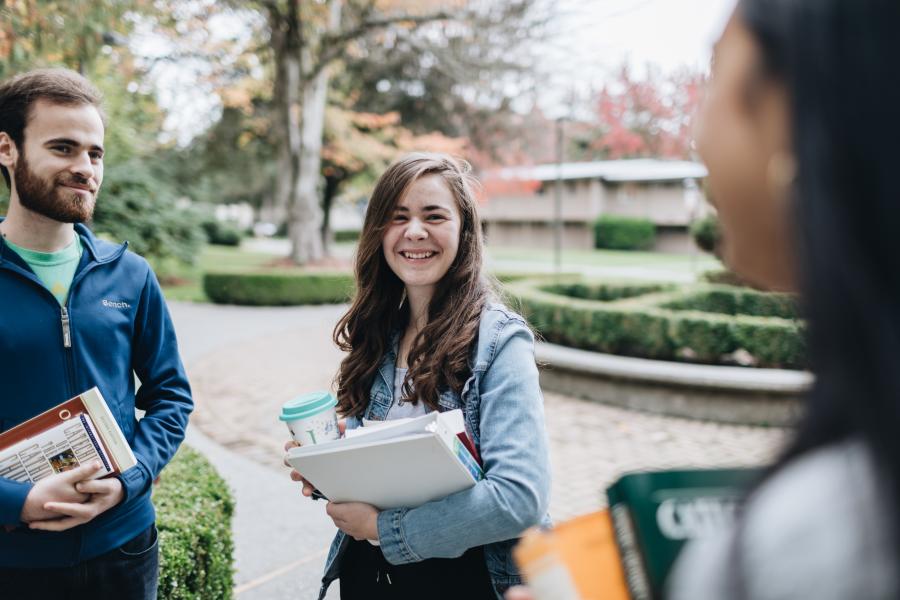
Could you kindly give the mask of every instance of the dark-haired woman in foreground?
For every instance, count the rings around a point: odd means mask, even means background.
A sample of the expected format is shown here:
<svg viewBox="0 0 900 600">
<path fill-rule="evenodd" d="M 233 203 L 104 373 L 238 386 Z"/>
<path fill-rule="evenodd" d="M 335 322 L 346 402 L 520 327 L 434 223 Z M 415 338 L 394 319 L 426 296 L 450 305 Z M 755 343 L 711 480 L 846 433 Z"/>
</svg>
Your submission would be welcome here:
<svg viewBox="0 0 900 600">
<path fill-rule="evenodd" d="M 688 547 L 670 583 L 672 599 L 753 598 L 877 599 L 898 597 L 900 468 L 900 189 L 897 183 L 900 92 L 900 3 L 896 0 L 741 0 L 716 49 L 712 81 L 697 132 L 698 149 L 709 167 L 709 181 L 724 232 L 727 262 L 743 277 L 769 289 L 798 291 L 809 327 L 808 347 L 816 382 L 808 397 L 807 413 L 782 458 L 749 497 L 735 532 Z"/>
<path fill-rule="evenodd" d="M 545 518 L 549 500 L 549 461 L 532 334 L 522 318 L 495 301 L 482 271 L 481 227 L 467 164 L 441 154 L 412 154 L 391 165 L 376 184 L 365 218 L 356 260 L 357 294 L 351 307 L 335 328 L 335 341 L 347 354 L 338 373 L 338 409 L 350 429 L 364 424 L 364 420 L 382 420 L 421 415 L 433 410 L 463 409 L 467 429 L 483 461 L 485 478 L 469 489 L 418 507 L 383 510 L 361 503 L 329 503 L 327 510 L 340 530 L 328 555 L 322 597 L 330 582 L 339 577 L 342 599 L 440 599 L 493 600 L 520 580 L 509 552 L 522 531 Z M 310 495 L 313 488 L 304 481 L 303 494 Z"/>
<path fill-rule="evenodd" d="M 697 129 L 697 147 L 709 169 L 709 182 L 723 229 L 727 263 L 744 278 L 769 289 L 798 292 L 809 326 L 808 347 L 816 382 L 808 397 L 806 413 L 784 455 L 750 495 L 734 530 L 718 538 L 696 542 L 687 548 L 671 578 L 667 597 L 674 600 L 775 599 L 883 599 L 899 597 L 900 535 L 900 325 L 900 120 L 900 3 L 896 0 L 741 0 L 716 48 L 711 84 Z M 507 595 L 508 600 L 528 599 L 528 591 L 518 587 Z"/>
</svg>

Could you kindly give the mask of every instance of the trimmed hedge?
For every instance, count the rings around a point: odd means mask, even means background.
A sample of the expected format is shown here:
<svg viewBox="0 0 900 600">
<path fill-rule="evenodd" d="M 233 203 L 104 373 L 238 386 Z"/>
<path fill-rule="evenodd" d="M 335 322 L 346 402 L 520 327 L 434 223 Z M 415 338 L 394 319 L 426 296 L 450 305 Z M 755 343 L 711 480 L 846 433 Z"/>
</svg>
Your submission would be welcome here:
<svg viewBox="0 0 900 600">
<path fill-rule="evenodd" d="M 207 238 L 208 243 L 216 245 L 230 246 L 235 247 L 240 246 L 244 234 L 233 224 L 212 219 L 204 221 L 201 225 Z"/>
<path fill-rule="evenodd" d="M 748 351 L 757 367 L 790 368 L 805 368 L 806 360 L 802 321 L 773 316 L 736 315 L 674 308 L 691 305 L 691 299 L 711 295 L 719 299 L 732 293 L 734 306 L 750 306 L 762 312 L 782 310 L 784 299 L 767 301 L 757 298 L 750 300 L 746 290 L 703 284 L 684 286 L 663 284 L 645 284 L 646 292 L 635 295 L 635 284 L 582 283 L 580 288 L 547 285 L 538 281 L 522 281 L 509 284 L 507 290 L 531 324 L 547 341 L 599 352 L 656 359 L 699 362 L 711 364 L 732 364 L 731 354 L 739 350 Z M 567 294 L 576 288 L 580 297 Z"/>
<path fill-rule="evenodd" d="M 722 235 L 719 225 L 718 219 L 713 215 L 709 215 L 691 224 L 690 229 L 690 233 L 696 245 L 702 250 L 709 253 L 716 254 L 718 250 Z"/>
<path fill-rule="evenodd" d="M 541 286 L 541 290 L 570 297 L 608 302 L 621 299 L 639 296 L 672 288 L 674 286 L 655 283 L 644 284 L 640 283 L 596 283 L 590 284 L 581 282 L 562 284 L 556 284 Z"/>
<path fill-rule="evenodd" d="M 258 271 L 236 271 L 232 272 L 211 272 L 203 275 L 203 288 L 208 298 L 214 303 L 262 306 L 279 306 L 340 303 L 347 302 L 353 294 L 354 284 L 352 275 L 348 273 L 340 273 L 285 271 L 262 272 Z"/>
<path fill-rule="evenodd" d="M 594 223 L 594 239 L 596 248 L 618 250 L 643 250 L 650 249 L 655 243 L 656 232 L 654 223 L 650 220 L 609 215 L 605 215 L 598 218 Z"/>
<path fill-rule="evenodd" d="M 225 482 L 206 459 L 195 450 L 183 446 L 164 470 L 153 493 L 153 501 L 156 508 L 160 550 L 160 573 L 158 599 L 163 600 L 182 600 L 231 599 L 233 587 L 233 557 L 234 547 L 231 530 L 234 502 Z"/>
<path fill-rule="evenodd" d="M 361 233 L 361 231 L 357 230 L 338 230 L 333 232 L 334 234 L 334 242 L 353 242 L 358 241 Z"/>
<path fill-rule="evenodd" d="M 702 280 L 710 283 L 741 287 L 750 287 L 750 284 L 742 279 L 734 272 L 728 269 L 718 269 L 704 272 L 701 276 Z"/>
<path fill-rule="evenodd" d="M 785 319 L 798 319 L 798 312 L 795 298 L 789 294 L 770 293 L 747 289 L 728 287 L 707 290 L 686 296 L 680 299 L 664 304 L 663 307 L 678 310 L 692 310 L 733 315 L 745 315 L 765 317 L 779 317 Z"/>
</svg>

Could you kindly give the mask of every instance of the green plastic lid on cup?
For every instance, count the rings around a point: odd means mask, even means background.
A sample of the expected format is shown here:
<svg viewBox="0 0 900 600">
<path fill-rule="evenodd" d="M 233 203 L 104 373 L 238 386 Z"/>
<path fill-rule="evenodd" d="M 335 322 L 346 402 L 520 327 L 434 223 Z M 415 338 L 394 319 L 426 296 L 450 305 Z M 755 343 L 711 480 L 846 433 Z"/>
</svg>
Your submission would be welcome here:
<svg viewBox="0 0 900 600">
<path fill-rule="evenodd" d="M 281 414 L 279 420 L 287 422 L 307 418 L 332 408 L 337 405 L 337 399 L 328 392 L 324 391 L 319 391 L 301 395 L 287 402 L 283 405 Z"/>
</svg>

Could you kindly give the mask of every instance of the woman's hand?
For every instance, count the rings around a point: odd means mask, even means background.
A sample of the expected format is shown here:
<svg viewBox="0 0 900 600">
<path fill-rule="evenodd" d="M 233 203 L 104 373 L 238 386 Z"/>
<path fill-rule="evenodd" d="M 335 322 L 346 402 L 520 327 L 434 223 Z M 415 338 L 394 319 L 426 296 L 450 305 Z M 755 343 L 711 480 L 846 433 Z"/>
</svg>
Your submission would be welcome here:
<svg viewBox="0 0 900 600">
<path fill-rule="evenodd" d="M 326 512 L 332 519 L 337 528 L 357 540 L 372 540 L 376 541 L 379 539 L 377 521 L 379 510 L 375 507 L 369 504 L 358 502 L 351 502 L 341 503 L 329 502 L 326 508 Z"/>
<path fill-rule="evenodd" d="M 534 596 L 526 586 L 515 586 L 508 589 L 504 596 L 504 600 L 535 600 Z"/>
<path fill-rule="evenodd" d="M 302 482 L 302 487 L 301 491 L 302 495 L 308 497 L 312 496 L 315 487 L 308 481 L 296 470 L 292 468 L 290 474 L 291 480 L 298 482 Z M 300 444 L 292 439 L 286 442 L 284 446 L 285 453 L 291 449 L 291 448 L 300 446 Z M 291 468 L 291 466 L 287 460 L 287 455 L 285 455 L 283 462 L 285 466 Z"/>
<path fill-rule="evenodd" d="M 311 497 L 315 489 L 313 485 L 301 475 L 297 470 L 291 469 L 290 476 L 293 481 L 302 482 L 301 494 L 307 497 Z M 286 454 L 291 448 L 300 446 L 302 444 L 292 439 L 283 444 Z M 338 422 L 338 430 L 342 438 L 346 430 L 346 420 L 341 418 Z M 283 463 L 286 467 L 291 468 L 291 466 L 287 460 L 287 455 L 284 456 Z"/>
</svg>

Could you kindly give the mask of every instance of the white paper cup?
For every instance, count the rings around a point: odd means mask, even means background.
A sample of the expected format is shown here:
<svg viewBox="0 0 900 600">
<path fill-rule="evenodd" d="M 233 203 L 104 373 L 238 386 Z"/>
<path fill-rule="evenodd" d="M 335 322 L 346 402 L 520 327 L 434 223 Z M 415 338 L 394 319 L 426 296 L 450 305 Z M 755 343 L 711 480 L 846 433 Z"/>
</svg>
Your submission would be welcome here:
<svg viewBox="0 0 900 600">
<path fill-rule="evenodd" d="M 336 409 L 337 400 L 330 393 L 323 391 L 319 391 L 302 395 L 289 401 L 283 405 L 279 419 L 285 422 L 294 440 L 303 445 L 312 445 L 340 438 L 337 420 Z"/>
</svg>

